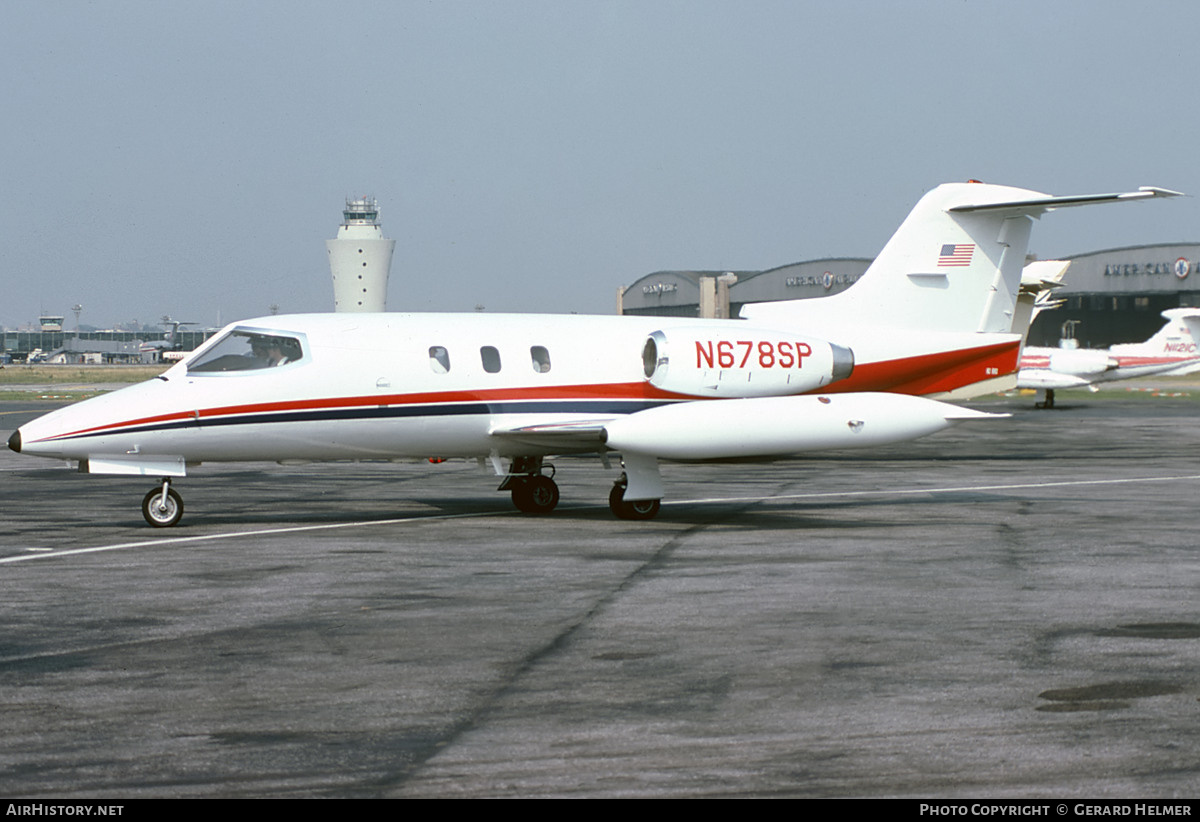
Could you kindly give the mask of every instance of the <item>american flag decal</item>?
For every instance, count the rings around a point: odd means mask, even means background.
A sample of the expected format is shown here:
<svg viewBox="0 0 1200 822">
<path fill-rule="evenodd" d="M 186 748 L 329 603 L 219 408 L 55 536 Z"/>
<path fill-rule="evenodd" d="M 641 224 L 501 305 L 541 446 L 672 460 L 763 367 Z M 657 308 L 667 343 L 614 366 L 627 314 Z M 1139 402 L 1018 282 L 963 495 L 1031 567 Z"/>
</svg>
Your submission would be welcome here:
<svg viewBox="0 0 1200 822">
<path fill-rule="evenodd" d="M 938 267 L 952 267 L 969 266 L 973 255 L 975 244 L 944 244 L 941 249 L 937 264 Z"/>
</svg>

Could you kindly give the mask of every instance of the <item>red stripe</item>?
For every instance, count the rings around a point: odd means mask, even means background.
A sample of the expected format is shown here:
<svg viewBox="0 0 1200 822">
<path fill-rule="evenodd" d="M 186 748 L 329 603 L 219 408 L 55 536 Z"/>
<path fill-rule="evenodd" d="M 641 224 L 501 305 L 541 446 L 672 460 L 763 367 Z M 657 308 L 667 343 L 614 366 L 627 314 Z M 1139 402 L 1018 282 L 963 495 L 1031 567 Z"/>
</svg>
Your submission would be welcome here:
<svg viewBox="0 0 1200 822">
<path fill-rule="evenodd" d="M 1200 359 L 1191 357 L 1172 357 L 1142 356 L 1119 356 L 1115 358 L 1119 367 L 1131 367 L 1149 365 L 1169 365 L 1173 364 L 1180 365 L 1185 364 L 1191 361 L 1200 361 Z"/>
<path fill-rule="evenodd" d="M 851 377 L 836 383 L 819 393 L 840 393 L 866 391 L 879 391 L 916 395 L 943 393 L 1016 372 L 1019 358 L 1019 340 L 977 348 L 957 350 L 856 366 Z"/>
</svg>

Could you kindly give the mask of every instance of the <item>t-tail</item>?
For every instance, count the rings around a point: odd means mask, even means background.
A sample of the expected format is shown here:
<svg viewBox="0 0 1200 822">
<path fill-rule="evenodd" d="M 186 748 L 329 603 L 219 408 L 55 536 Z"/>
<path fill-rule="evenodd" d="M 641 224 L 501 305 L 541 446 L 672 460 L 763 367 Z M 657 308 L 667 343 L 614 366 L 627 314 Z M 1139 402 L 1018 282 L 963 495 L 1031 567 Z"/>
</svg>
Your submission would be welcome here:
<svg viewBox="0 0 1200 822">
<path fill-rule="evenodd" d="M 1154 356 L 1200 356 L 1200 308 L 1187 307 L 1164 310 L 1161 314 L 1168 322 L 1155 334 L 1144 343 L 1138 344 L 1117 345 L 1112 347 L 1113 352 L 1142 352 Z"/>
<path fill-rule="evenodd" d="M 973 182 L 942 184 L 921 199 L 856 284 L 844 292 L 820 300 L 800 300 L 746 305 L 740 315 L 750 321 L 833 337 L 863 359 L 886 358 L 885 348 L 907 348 L 914 357 L 973 350 L 990 352 L 979 379 L 966 386 L 961 379 L 945 383 L 930 382 L 927 390 L 919 388 L 911 393 L 960 398 L 1010 387 L 1015 379 L 1021 337 L 1019 295 L 1033 220 L 1057 208 L 1175 196 L 1180 193 L 1147 186 L 1133 192 L 1091 195 L 1055 196 L 1024 189 Z"/>
<path fill-rule="evenodd" d="M 1162 315 L 1167 321 L 1163 327 L 1145 342 L 1139 343 L 1116 344 L 1110 347 L 1109 352 L 1113 356 L 1125 358 L 1149 358 L 1160 362 L 1165 359 L 1179 359 L 1180 365 L 1168 373 L 1178 376 L 1200 371 L 1200 307 L 1180 307 L 1163 311 Z"/>
</svg>

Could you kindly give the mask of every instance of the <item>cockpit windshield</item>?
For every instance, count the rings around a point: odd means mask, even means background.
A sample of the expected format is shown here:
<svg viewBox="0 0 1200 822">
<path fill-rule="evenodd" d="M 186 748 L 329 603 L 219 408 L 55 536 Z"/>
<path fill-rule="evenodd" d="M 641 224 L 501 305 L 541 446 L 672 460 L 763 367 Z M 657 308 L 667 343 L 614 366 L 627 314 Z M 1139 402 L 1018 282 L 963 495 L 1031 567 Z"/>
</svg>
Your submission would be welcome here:
<svg viewBox="0 0 1200 822">
<path fill-rule="evenodd" d="M 234 329 L 205 351 L 201 357 L 187 365 L 188 374 L 207 374 L 246 371 L 276 367 L 299 361 L 305 354 L 299 337 L 245 329 Z"/>
</svg>

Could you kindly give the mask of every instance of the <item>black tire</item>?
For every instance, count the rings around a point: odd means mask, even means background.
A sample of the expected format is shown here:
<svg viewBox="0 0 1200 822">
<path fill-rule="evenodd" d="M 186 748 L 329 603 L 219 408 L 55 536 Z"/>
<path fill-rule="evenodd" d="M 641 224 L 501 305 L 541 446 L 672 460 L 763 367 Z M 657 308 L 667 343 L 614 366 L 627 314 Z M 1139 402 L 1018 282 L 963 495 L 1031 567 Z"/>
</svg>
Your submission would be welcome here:
<svg viewBox="0 0 1200 822">
<path fill-rule="evenodd" d="M 168 489 L 166 506 L 161 508 L 162 492 L 161 488 L 157 488 L 147 493 L 142 502 L 142 510 L 145 520 L 152 526 L 158 528 L 172 527 L 178 523 L 183 514 L 184 506 L 180 495 L 173 489 Z"/>
<path fill-rule="evenodd" d="M 629 520 L 649 520 L 654 518 L 659 512 L 661 505 L 660 499 L 632 501 L 624 501 L 625 486 L 618 483 L 613 486 L 609 496 L 609 507 L 618 518 Z"/>
<path fill-rule="evenodd" d="M 556 483 L 549 477 L 538 475 L 529 478 L 515 485 L 512 489 L 512 501 L 521 512 L 540 515 L 550 513 L 557 505 L 559 501 L 559 490 Z"/>
</svg>

